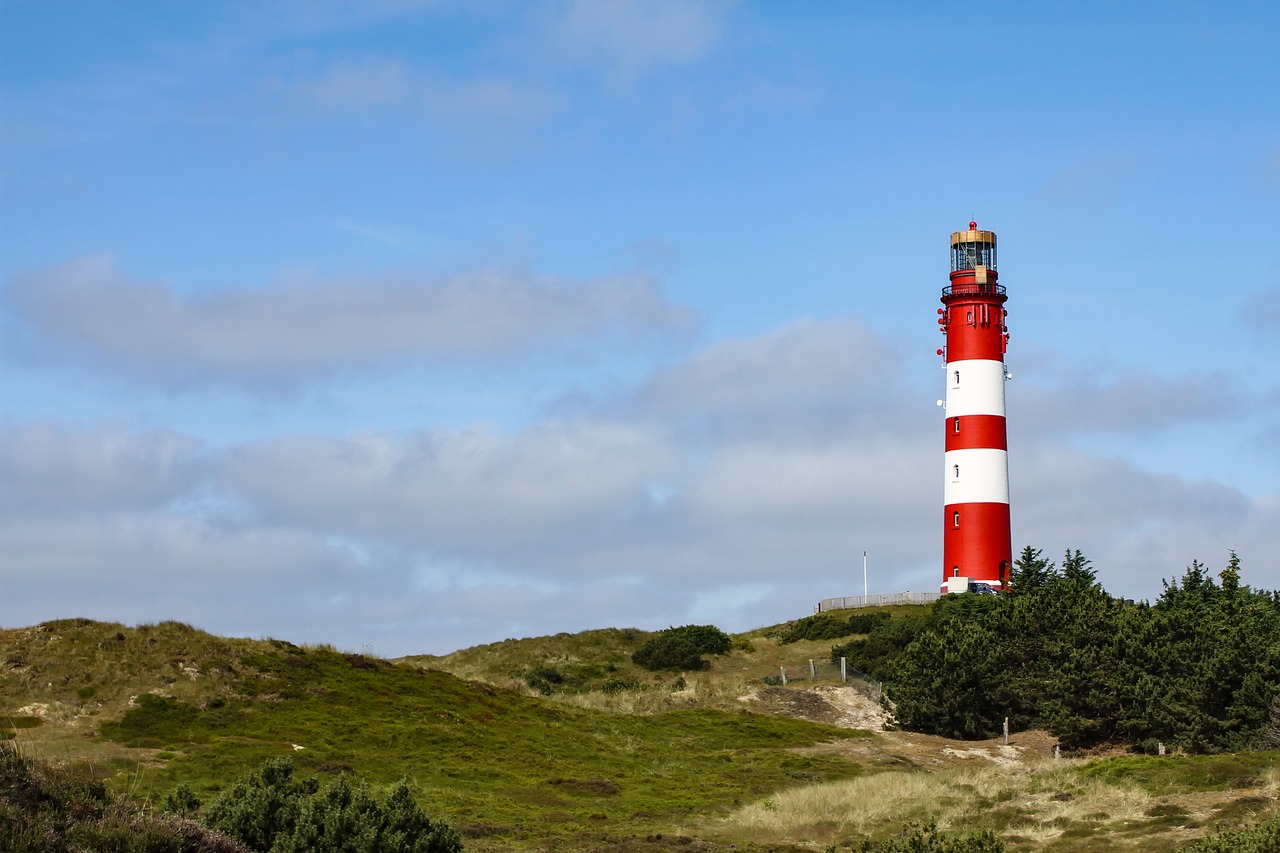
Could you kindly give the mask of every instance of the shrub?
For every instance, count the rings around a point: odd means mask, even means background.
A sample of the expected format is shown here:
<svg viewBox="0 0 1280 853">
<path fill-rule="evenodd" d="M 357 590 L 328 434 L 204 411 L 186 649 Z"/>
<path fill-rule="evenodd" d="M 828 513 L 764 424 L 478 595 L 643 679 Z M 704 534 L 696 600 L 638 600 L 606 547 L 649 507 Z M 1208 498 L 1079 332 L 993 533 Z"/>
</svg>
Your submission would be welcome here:
<svg viewBox="0 0 1280 853">
<path fill-rule="evenodd" d="M 1192 853 L 1273 853 L 1280 848 L 1280 816 L 1274 816 L 1269 819 L 1244 829 L 1224 831 L 1196 843 L 1187 848 Z"/>
<path fill-rule="evenodd" d="M 882 611 L 865 612 L 848 615 L 841 611 L 829 611 L 796 620 L 779 638 L 780 643 L 786 644 L 804 640 L 832 639 L 855 634 L 866 634 L 889 622 L 890 618 L 889 614 Z"/>
<path fill-rule="evenodd" d="M 175 790 L 166 796 L 164 803 L 164 811 L 185 817 L 198 811 L 202 803 L 186 783 L 179 785 Z"/>
<path fill-rule="evenodd" d="M 184 820 L 174 815 L 148 815 L 108 793 L 104 785 L 93 778 L 27 758 L 7 744 L 0 744 L 0 849 L 10 853 L 50 853 L 54 851 L 172 851 L 176 853 L 244 853 L 245 849 L 230 839 L 192 821 Z"/>
<path fill-rule="evenodd" d="M 944 835 L 932 824 L 927 826 L 909 825 L 906 832 L 887 840 L 876 842 L 865 840 L 845 844 L 840 846 L 860 853 L 1003 853 L 1006 849 L 1004 842 L 990 830 L 970 835 Z"/>
<path fill-rule="evenodd" d="M 732 640 L 728 635 L 713 625 L 688 625 L 666 629 L 663 633 L 685 637 L 691 642 L 699 653 L 719 655 L 728 653 L 732 648 Z"/>
<path fill-rule="evenodd" d="M 848 618 L 837 613 L 828 612 L 800 618 L 791 623 L 779 638 L 779 643 L 788 644 L 804 640 L 829 639 L 849 635 Z"/>
<path fill-rule="evenodd" d="M 848 618 L 849 634 L 867 634 L 882 626 L 887 625 L 890 621 L 890 614 L 881 610 L 863 613 L 857 613 Z"/>
<path fill-rule="evenodd" d="M 905 649 L 927 625 L 926 618 L 911 617 L 894 621 L 885 620 L 871 630 L 865 638 L 855 639 L 832 648 L 831 659 L 835 664 L 844 656 L 852 668 L 878 680 L 887 680 L 894 662 L 902 656 Z"/>
<path fill-rule="evenodd" d="M 544 664 L 536 667 L 525 675 L 525 682 L 532 688 L 547 696 L 551 695 L 557 686 L 563 684 L 565 677 L 556 667 Z"/>
<path fill-rule="evenodd" d="M 432 821 L 417 805 L 404 782 L 399 783 L 382 804 L 362 785 L 353 785 L 342 775 L 321 789 L 315 779 L 294 780 L 289 759 L 272 759 L 211 805 L 205 820 L 212 827 L 244 843 L 248 848 L 265 853 L 326 853 L 355 850 L 371 853 L 452 853 L 463 850 L 459 836 L 445 824 Z"/>
<path fill-rule="evenodd" d="M 701 659 L 702 654 L 727 654 L 732 648 L 732 639 L 713 625 L 687 625 L 665 629 L 649 639 L 632 656 L 633 662 L 650 670 L 686 670 L 703 668 L 707 664 Z"/>
<path fill-rule="evenodd" d="M 636 664 L 651 670 L 682 670 L 701 669 L 706 665 L 694 643 L 687 637 L 675 634 L 661 633 L 647 640 L 631 657 Z"/>
<path fill-rule="evenodd" d="M 627 692 L 635 692 L 641 690 L 641 685 L 639 681 L 634 678 L 624 677 L 614 677 L 606 681 L 602 687 L 602 691 L 608 695 L 615 695 Z"/>
</svg>

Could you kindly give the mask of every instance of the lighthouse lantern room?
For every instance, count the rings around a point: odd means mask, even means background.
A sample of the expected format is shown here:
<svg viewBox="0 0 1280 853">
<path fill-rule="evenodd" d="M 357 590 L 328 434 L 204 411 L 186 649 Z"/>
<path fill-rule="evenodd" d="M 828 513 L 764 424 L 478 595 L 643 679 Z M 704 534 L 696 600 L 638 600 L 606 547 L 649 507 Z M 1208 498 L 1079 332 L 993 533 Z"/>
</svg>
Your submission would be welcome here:
<svg viewBox="0 0 1280 853">
<path fill-rule="evenodd" d="M 943 289 L 938 321 L 945 338 L 945 348 L 937 350 L 946 371 L 944 481 L 944 567 L 942 592 L 960 592 L 972 589 L 1001 589 L 1007 586 L 1012 558 L 1004 384 L 1009 377 L 1004 361 L 1008 338 L 1005 288 L 998 283 L 995 232 L 979 230 L 972 220 L 967 231 L 951 233 L 951 283 Z"/>
</svg>

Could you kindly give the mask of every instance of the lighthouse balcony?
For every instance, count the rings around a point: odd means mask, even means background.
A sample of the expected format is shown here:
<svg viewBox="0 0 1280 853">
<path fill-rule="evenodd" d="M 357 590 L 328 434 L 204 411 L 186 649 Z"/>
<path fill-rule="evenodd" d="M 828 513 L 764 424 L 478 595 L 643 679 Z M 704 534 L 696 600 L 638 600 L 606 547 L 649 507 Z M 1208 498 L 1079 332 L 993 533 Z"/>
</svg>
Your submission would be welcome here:
<svg viewBox="0 0 1280 853">
<path fill-rule="evenodd" d="M 948 285 L 941 290 L 943 298 L 955 295 L 986 295 L 1005 296 L 1005 287 L 999 284 L 970 282 Z"/>
</svg>

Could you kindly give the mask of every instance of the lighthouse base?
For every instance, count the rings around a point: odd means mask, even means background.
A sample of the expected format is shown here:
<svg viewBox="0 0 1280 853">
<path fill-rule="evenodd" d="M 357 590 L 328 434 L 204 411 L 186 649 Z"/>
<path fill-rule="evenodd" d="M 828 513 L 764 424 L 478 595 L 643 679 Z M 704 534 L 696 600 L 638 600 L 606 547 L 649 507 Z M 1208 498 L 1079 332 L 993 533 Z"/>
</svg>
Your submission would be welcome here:
<svg viewBox="0 0 1280 853">
<path fill-rule="evenodd" d="M 951 504 L 944 507 L 944 571 L 941 591 L 946 592 L 949 579 L 960 577 L 1001 589 L 1007 584 L 1012 567 L 1011 528 L 1008 503 L 981 503 Z"/>
</svg>

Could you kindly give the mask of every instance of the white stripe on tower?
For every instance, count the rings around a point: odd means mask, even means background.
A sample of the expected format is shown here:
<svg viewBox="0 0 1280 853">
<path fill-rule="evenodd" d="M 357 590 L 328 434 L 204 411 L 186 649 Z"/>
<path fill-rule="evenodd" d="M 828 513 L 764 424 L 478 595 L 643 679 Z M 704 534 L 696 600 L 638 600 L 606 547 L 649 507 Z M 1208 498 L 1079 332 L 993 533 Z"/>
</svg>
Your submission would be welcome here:
<svg viewBox="0 0 1280 853">
<path fill-rule="evenodd" d="M 944 501 L 945 505 L 980 503 L 1009 503 L 1007 451 L 983 448 L 947 451 L 944 455 L 946 466 L 944 474 Z"/>
<path fill-rule="evenodd" d="M 971 359 L 947 363 L 947 373 L 946 412 L 949 417 L 973 415 L 990 415 L 1005 416 L 1005 371 L 1003 362 L 983 359 Z"/>
</svg>

